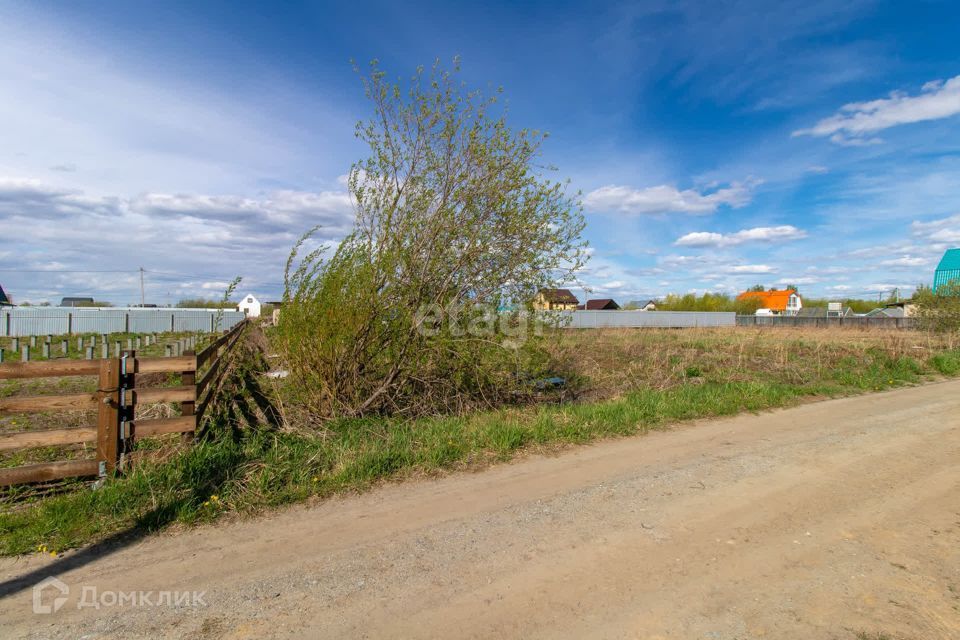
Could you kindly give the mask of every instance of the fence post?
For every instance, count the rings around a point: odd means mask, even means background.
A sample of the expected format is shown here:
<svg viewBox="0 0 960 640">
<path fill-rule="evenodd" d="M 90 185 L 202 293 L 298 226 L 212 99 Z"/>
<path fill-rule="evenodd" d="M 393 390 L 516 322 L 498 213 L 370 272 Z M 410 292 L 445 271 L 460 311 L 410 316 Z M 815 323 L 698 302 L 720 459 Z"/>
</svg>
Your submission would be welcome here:
<svg viewBox="0 0 960 640">
<path fill-rule="evenodd" d="M 184 351 L 184 355 L 192 357 L 194 366 L 192 371 L 183 371 L 181 375 L 182 386 L 193 386 L 196 391 L 196 355 L 194 350 Z M 195 401 L 181 403 L 181 416 L 195 416 Z M 196 434 L 196 418 L 194 418 L 194 432 L 184 432 L 181 438 L 182 442 L 187 443 L 192 442 Z"/>
<path fill-rule="evenodd" d="M 29 362 L 30 358 L 30 345 L 23 345 L 21 351 L 21 362 Z"/>
<path fill-rule="evenodd" d="M 98 386 L 98 397 L 100 401 L 98 405 L 97 438 L 97 460 L 99 464 L 99 475 L 103 477 L 114 472 L 117 466 L 119 438 L 118 429 L 120 417 L 119 387 L 120 383 L 120 359 L 104 359 L 100 362 Z"/>
<path fill-rule="evenodd" d="M 67 335 L 69 335 L 73 333 L 72 329 L 73 327 L 72 318 L 73 320 L 73 314 L 68 312 L 67 317 Z"/>
<path fill-rule="evenodd" d="M 119 442 L 118 455 L 118 465 L 123 470 L 129 470 L 133 464 L 133 459 L 131 455 L 133 451 L 135 431 L 136 407 L 135 382 L 137 365 L 136 351 L 127 349 L 123 352 L 121 360 L 120 383 L 120 406 L 118 437 Z"/>
</svg>

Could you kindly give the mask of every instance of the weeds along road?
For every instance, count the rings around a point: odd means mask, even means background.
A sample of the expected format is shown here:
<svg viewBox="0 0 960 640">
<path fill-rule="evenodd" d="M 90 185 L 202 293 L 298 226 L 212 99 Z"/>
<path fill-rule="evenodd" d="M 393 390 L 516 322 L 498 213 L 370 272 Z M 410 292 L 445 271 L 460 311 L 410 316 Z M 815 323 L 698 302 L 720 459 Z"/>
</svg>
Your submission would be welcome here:
<svg viewBox="0 0 960 640">
<path fill-rule="evenodd" d="M 535 457 L 482 472 L 400 484 L 266 517 L 151 537 L 86 558 L 75 552 L 60 560 L 38 557 L 0 560 L 0 579 L 7 588 L 53 571 L 71 588 L 66 604 L 55 614 L 33 614 L 29 587 L 0 599 L 0 636 L 42 638 L 738 638 L 878 638 L 960 638 L 960 380 L 689 425 L 664 432 L 573 449 L 555 457 Z M 105 592 L 203 591 L 204 606 L 111 606 Z M 83 587 L 95 587 L 104 606 L 76 608 Z"/>
</svg>

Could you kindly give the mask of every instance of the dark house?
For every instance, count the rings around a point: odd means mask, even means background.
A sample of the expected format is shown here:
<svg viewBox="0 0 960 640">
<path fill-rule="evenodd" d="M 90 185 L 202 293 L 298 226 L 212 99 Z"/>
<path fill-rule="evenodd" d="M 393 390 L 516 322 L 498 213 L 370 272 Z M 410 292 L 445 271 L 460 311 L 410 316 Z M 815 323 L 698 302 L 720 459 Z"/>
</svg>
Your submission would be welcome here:
<svg viewBox="0 0 960 640">
<path fill-rule="evenodd" d="M 0 285 L 0 306 L 12 306 L 12 303 L 3 289 Z"/>
<path fill-rule="evenodd" d="M 93 306 L 94 298 L 90 297 L 63 297 L 60 306 L 63 307 Z"/>
<path fill-rule="evenodd" d="M 593 300 L 588 300 L 585 305 L 578 305 L 578 310 L 619 310 L 621 307 L 612 299 L 597 299 Z"/>
</svg>

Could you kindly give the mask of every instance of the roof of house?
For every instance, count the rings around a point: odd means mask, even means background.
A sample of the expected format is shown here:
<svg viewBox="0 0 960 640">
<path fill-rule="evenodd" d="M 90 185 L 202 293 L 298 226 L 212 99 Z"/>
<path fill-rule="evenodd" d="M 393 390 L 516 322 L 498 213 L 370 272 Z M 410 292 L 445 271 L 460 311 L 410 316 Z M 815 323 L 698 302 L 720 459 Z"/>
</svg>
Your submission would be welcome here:
<svg viewBox="0 0 960 640">
<path fill-rule="evenodd" d="M 952 249 L 948 249 L 945 253 L 937 267 L 937 271 L 945 271 L 960 270 L 960 248 L 956 248 Z"/>
<path fill-rule="evenodd" d="M 737 296 L 738 300 L 760 299 L 761 307 L 775 311 L 786 311 L 790 297 L 797 292 L 791 289 L 785 290 L 751 291 L 742 293 Z"/>
<path fill-rule="evenodd" d="M 883 308 L 876 308 L 870 311 L 865 314 L 866 317 L 882 317 L 901 318 L 906 317 L 906 310 L 901 306 L 890 305 Z"/>
<path fill-rule="evenodd" d="M 596 299 L 586 301 L 586 310 L 615 310 L 621 308 L 613 299 Z"/>
<path fill-rule="evenodd" d="M 567 289 L 541 289 L 540 293 L 542 294 L 545 300 L 552 303 L 571 304 L 576 304 L 580 301 Z"/>
<path fill-rule="evenodd" d="M 10 305 L 12 304 L 9 299 L 6 293 L 0 285 L 0 305 Z"/>
</svg>

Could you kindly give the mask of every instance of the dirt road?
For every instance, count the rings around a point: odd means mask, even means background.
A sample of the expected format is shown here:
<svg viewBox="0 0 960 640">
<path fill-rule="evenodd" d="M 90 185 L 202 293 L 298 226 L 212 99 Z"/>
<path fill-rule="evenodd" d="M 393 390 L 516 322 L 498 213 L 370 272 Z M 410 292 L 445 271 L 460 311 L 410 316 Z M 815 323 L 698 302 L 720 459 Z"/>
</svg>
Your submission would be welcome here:
<svg viewBox="0 0 960 640">
<path fill-rule="evenodd" d="M 0 600 L 0 636 L 7 638 L 559 638 L 853 639 L 859 637 L 960 638 L 960 380 L 763 414 L 685 425 L 669 431 L 570 450 L 556 457 L 535 457 L 482 472 L 396 485 L 263 518 L 157 536 L 92 554 L 74 554 L 56 561 L 40 557 L 0 560 L 0 592 L 26 587 Z M 30 585 L 52 572 L 71 588 L 65 604 L 56 614 L 33 614 Z M 84 587 L 96 590 L 100 608 L 77 607 Z M 160 592 L 203 591 L 196 606 L 188 606 L 182 592 L 160 597 Z M 123 599 L 133 592 L 153 592 L 134 606 Z M 59 594 L 43 593 L 41 605 Z"/>
</svg>

